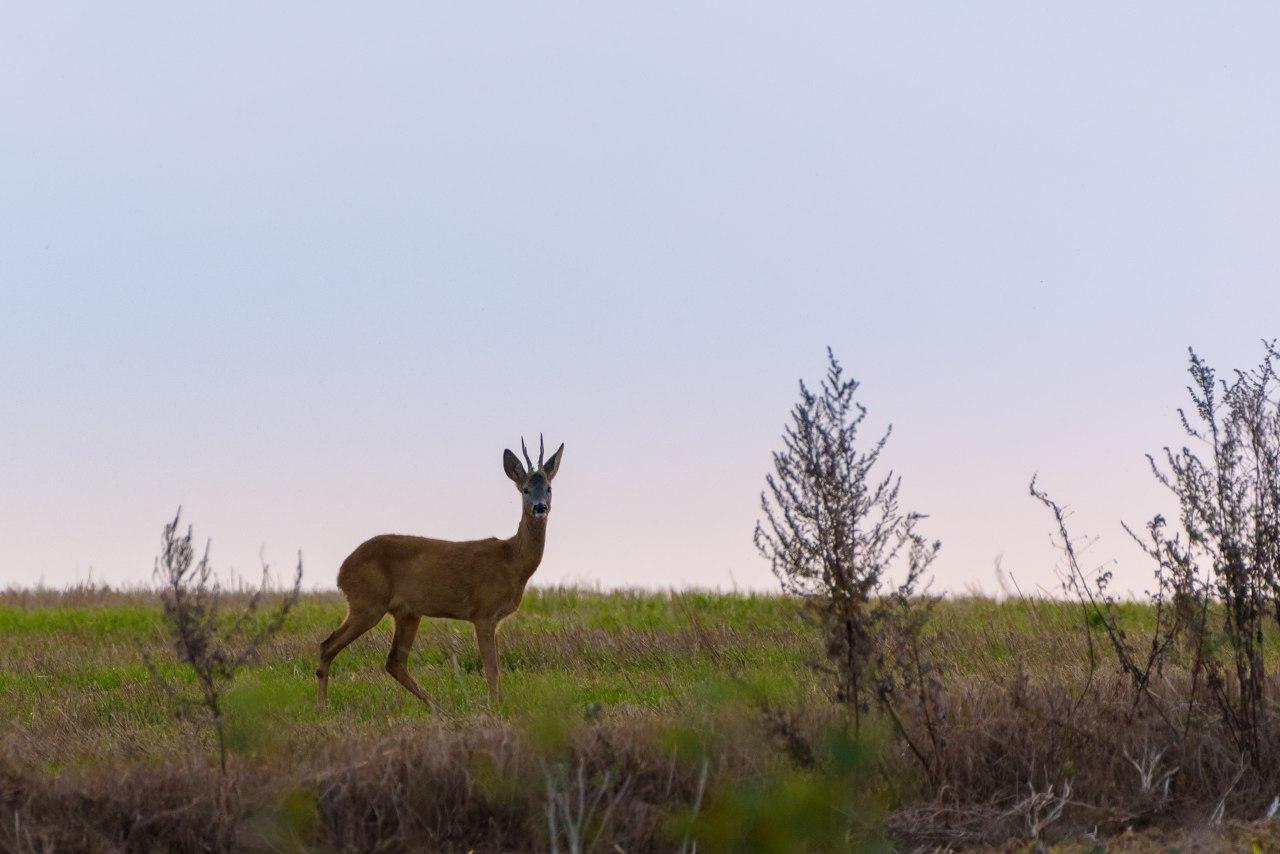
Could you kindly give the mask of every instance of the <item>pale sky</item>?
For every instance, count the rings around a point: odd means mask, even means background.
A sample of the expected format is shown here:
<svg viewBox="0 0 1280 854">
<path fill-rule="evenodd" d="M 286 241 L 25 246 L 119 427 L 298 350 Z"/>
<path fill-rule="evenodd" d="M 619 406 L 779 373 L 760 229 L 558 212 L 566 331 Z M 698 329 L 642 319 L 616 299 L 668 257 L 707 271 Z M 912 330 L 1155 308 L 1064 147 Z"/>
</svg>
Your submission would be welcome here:
<svg viewBox="0 0 1280 854">
<path fill-rule="evenodd" d="M 182 503 L 221 567 L 255 574 L 259 550 L 282 568 L 302 548 L 310 586 L 331 586 L 340 560 L 368 535 L 393 531 L 456 539 L 513 534 L 520 511 L 500 458 L 524 436 L 567 445 L 539 583 L 773 589 L 773 578 L 750 544 L 761 487 L 800 378 L 818 379 L 828 343 L 858 379 L 875 425 L 896 425 L 885 459 L 904 475 L 904 497 L 943 543 L 935 588 L 996 590 L 996 556 L 1025 589 L 1054 583 L 1049 516 L 1025 495 L 1030 474 L 1076 510 L 1080 532 L 1102 536 L 1090 555 L 1120 558 L 1120 584 L 1140 589 L 1150 574 L 1118 527 L 1167 509 L 1142 455 L 1175 441 L 1188 344 L 1223 369 L 1255 363 L 1261 337 L 1280 336 L 1280 8 L 1273 4 L 688 4 L 264 4 L 9 2 L 0 12 L 0 585 L 148 582 L 162 522 Z"/>
</svg>

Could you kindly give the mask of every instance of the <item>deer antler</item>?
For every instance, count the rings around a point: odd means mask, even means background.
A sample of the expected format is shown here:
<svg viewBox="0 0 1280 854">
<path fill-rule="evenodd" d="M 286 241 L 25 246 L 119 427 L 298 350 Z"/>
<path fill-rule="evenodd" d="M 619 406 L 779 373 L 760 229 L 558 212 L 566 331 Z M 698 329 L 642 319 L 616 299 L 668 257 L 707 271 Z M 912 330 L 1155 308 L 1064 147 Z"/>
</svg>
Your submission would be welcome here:
<svg viewBox="0 0 1280 854">
<path fill-rule="evenodd" d="M 540 432 L 540 445 L 538 470 L 543 470 L 545 448 L 542 434 Z"/>
<path fill-rule="evenodd" d="M 527 468 L 530 473 L 534 470 L 534 468 L 529 456 L 523 437 L 521 437 L 521 446 Z"/>
</svg>

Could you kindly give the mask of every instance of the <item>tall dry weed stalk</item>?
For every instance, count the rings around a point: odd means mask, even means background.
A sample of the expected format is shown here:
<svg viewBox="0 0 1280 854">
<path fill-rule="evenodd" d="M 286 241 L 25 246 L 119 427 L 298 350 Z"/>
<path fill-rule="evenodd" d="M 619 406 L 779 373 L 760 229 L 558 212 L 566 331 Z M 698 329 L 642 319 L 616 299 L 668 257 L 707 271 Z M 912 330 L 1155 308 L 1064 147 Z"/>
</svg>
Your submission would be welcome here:
<svg viewBox="0 0 1280 854">
<path fill-rule="evenodd" d="M 875 473 L 892 428 L 875 440 L 864 444 L 859 434 L 868 410 L 855 398 L 859 382 L 845 378 L 842 367 L 829 347 L 827 373 L 816 392 L 800 381 L 800 395 L 783 434 L 783 449 L 773 455 L 774 472 L 768 475 L 760 503 L 764 517 L 756 526 L 754 540 L 787 594 L 796 595 L 825 635 L 827 662 L 821 667 L 832 679 L 834 700 L 851 708 L 856 732 L 863 714 L 873 706 L 887 713 L 931 777 L 935 765 L 929 754 L 938 748 L 930 714 L 937 685 L 918 641 L 927 609 L 919 600 L 923 579 L 940 548 L 916 530 L 923 515 L 900 508 L 900 477 L 891 471 L 881 476 Z M 898 711 L 900 702 L 921 703 L 925 737 L 911 734 Z"/>
<path fill-rule="evenodd" d="M 173 701 L 176 714 L 184 719 L 211 727 L 217 739 L 220 773 L 225 777 L 227 766 L 227 745 L 223 698 L 241 668 L 259 660 L 264 645 L 282 628 L 287 616 L 299 599 L 303 567 L 300 554 L 292 583 L 279 602 L 265 614 L 259 611 L 270 586 L 270 569 L 264 562 L 261 582 L 238 613 L 228 614 L 222 610 L 222 589 L 213 574 L 208 541 L 198 561 L 195 557 L 192 528 L 188 526 L 185 533 L 179 533 L 181 509 L 163 528 L 161 553 L 156 560 L 154 575 L 161 586 L 160 599 L 177 658 L 194 674 L 197 691 L 194 697 L 175 686 L 150 657 L 144 654 L 144 661 L 153 679 Z"/>
</svg>

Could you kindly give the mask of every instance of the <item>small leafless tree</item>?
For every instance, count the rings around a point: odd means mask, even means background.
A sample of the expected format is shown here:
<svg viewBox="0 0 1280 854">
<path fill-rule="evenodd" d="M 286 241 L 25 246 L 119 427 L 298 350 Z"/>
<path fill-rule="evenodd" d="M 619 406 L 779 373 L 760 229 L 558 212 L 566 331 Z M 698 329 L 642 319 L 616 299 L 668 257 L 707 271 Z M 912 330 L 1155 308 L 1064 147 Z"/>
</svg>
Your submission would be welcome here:
<svg viewBox="0 0 1280 854">
<path fill-rule="evenodd" d="M 763 518 L 755 528 L 755 546 L 770 563 L 785 592 L 801 598 L 809 615 L 822 627 L 827 645 L 827 671 L 833 678 L 835 699 L 852 707 L 856 729 L 861 716 L 872 704 L 889 713 L 928 772 L 934 768 L 919 740 L 911 738 L 896 711 L 895 697 L 903 693 L 920 702 L 929 739 L 934 731 L 929 714 L 934 681 L 918 640 L 924 614 L 917 599 L 925 573 L 941 546 L 916 531 L 922 514 L 902 510 L 899 503 L 900 478 L 890 470 L 878 479 L 874 472 L 891 430 L 865 445 L 858 434 L 868 410 L 854 398 L 860 383 L 844 377 L 842 368 L 829 347 L 827 373 L 816 393 L 801 380 L 799 398 L 783 436 L 783 449 L 773 455 L 774 472 L 767 476 L 761 503 Z"/>
<path fill-rule="evenodd" d="M 178 659 L 192 670 L 198 692 L 193 697 L 166 679 L 149 655 L 143 658 L 153 678 L 174 702 L 176 714 L 185 719 L 211 726 L 216 735 L 221 773 L 225 776 L 227 759 L 226 732 L 223 708 L 223 695 L 243 667 L 258 660 L 263 646 L 283 625 L 288 614 L 299 599 L 303 568 L 300 554 L 292 585 L 271 611 L 261 614 L 260 607 L 269 588 L 269 568 L 264 562 L 262 579 L 237 614 L 225 614 L 222 608 L 223 591 L 215 579 L 210 561 L 208 541 L 198 561 L 195 557 L 192 528 L 179 534 L 181 508 L 172 520 L 164 525 L 161 552 L 155 563 L 155 578 L 160 584 L 165 617 Z"/>
</svg>

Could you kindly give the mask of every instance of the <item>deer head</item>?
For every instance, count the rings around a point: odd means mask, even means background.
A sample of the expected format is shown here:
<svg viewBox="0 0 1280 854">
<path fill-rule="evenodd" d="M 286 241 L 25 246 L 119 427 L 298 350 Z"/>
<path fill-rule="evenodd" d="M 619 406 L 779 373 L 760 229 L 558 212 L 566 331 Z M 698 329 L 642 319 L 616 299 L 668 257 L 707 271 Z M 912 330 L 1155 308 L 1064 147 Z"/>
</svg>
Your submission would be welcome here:
<svg viewBox="0 0 1280 854">
<path fill-rule="evenodd" d="M 541 434 L 538 465 L 534 467 L 522 437 L 521 446 L 525 461 L 523 465 L 510 449 L 504 451 L 503 459 L 504 471 L 516 486 L 522 496 L 524 511 L 536 519 L 544 518 L 550 513 L 552 489 L 551 483 L 559 469 L 564 447 L 563 443 L 548 460 L 544 460 L 545 447 Z"/>
</svg>

